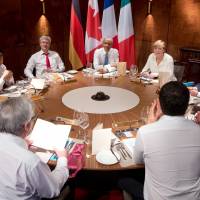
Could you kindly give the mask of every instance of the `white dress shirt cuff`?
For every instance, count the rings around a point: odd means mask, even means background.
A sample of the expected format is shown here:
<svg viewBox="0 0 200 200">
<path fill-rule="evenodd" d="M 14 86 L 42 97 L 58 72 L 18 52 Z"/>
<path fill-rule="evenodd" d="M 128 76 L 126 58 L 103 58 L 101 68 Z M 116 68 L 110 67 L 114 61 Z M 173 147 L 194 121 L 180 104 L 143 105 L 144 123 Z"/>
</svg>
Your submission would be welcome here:
<svg viewBox="0 0 200 200">
<path fill-rule="evenodd" d="M 111 72 L 116 71 L 116 68 L 111 66 L 110 64 L 104 66 L 105 68 L 105 70 L 106 68 L 108 72 Z"/>
<path fill-rule="evenodd" d="M 200 92 L 198 92 L 197 94 L 197 98 L 198 96 L 200 99 Z"/>
</svg>

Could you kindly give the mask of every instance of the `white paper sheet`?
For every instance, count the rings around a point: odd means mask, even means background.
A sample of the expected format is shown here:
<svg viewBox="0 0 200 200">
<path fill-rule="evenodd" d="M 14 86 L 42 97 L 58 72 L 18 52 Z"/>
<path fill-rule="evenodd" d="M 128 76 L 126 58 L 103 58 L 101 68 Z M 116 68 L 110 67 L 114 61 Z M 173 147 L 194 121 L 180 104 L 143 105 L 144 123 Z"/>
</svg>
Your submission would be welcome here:
<svg viewBox="0 0 200 200">
<path fill-rule="evenodd" d="M 36 156 L 37 154 L 43 162 L 46 163 L 47 163 L 53 154 L 49 152 L 36 152 Z"/>
<path fill-rule="evenodd" d="M 111 143 L 112 129 L 110 128 L 106 128 L 108 129 L 103 129 L 93 130 L 92 139 L 92 155 L 95 155 L 102 150 L 109 150 L 110 148 Z"/>
<path fill-rule="evenodd" d="M 33 78 L 31 81 L 31 85 L 36 89 L 44 89 L 45 85 L 45 79 L 39 79 Z"/>
<path fill-rule="evenodd" d="M 55 148 L 61 149 L 65 147 L 65 144 L 70 132 L 71 126 L 72 125 L 56 125 L 52 123 L 41 119 L 37 119 L 36 123 L 30 136 L 29 137 L 32 142 L 33 140 L 33 144 L 32 145 L 45 149 L 52 150 Z"/>
</svg>

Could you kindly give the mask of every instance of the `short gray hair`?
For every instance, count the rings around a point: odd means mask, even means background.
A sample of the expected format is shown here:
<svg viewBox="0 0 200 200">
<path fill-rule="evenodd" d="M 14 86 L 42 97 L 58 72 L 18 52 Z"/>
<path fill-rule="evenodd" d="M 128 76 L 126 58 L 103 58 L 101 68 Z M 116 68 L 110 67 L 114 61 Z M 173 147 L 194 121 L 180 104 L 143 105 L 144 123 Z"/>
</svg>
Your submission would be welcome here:
<svg viewBox="0 0 200 200">
<path fill-rule="evenodd" d="M 30 122 L 32 118 L 34 115 L 34 106 L 31 100 L 30 100 L 25 97 L 18 97 L 14 98 L 10 98 L 0 103 L 0 133 L 9 133 L 20 137 L 24 130 L 24 125 L 29 122 Z"/>
<path fill-rule="evenodd" d="M 44 35 L 39 38 L 40 43 L 42 40 L 46 40 L 50 42 L 48 43 L 51 43 L 51 37 L 49 36 Z"/>
<path fill-rule="evenodd" d="M 102 41 L 102 43 L 106 43 L 104 42 L 109 41 L 113 44 L 113 39 L 111 38 L 103 38 Z"/>
</svg>

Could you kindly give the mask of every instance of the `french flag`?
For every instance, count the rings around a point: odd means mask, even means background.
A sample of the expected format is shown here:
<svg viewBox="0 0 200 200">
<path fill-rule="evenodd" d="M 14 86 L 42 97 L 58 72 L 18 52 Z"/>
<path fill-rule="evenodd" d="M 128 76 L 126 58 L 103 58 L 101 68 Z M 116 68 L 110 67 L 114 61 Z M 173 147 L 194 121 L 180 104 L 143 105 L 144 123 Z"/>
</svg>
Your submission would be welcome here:
<svg viewBox="0 0 200 200">
<path fill-rule="evenodd" d="M 115 15 L 114 4 L 114 0 L 104 0 L 104 7 L 102 21 L 102 34 L 103 38 L 112 38 L 113 40 L 113 47 L 118 49 L 118 40 L 117 31 Z"/>
<path fill-rule="evenodd" d="M 98 1 L 96 0 L 89 0 L 88 2 L 87 21 L 86 26 L 85 45 L 85 51 L 86 55 L 87 63 L 92 63 L 93 59 L 93 55 L 95 50 L 101 46 L 101 41 L 102 37 L 100 21 L 99 14 L 99 10 Z"/>
</svg>

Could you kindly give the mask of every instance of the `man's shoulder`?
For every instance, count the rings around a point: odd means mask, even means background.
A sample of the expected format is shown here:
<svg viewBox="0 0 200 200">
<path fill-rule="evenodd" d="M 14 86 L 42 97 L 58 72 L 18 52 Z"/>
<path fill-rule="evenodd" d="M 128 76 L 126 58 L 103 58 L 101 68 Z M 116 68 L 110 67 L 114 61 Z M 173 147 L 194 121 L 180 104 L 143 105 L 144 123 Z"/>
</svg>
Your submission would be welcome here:
<svg viewBox="0 0 200 200">
<path fill-rule="evenodd" d="M 139 131 L 143 134 L 151 132 L 156 132 L 156 131 L 161 129 L 164 130 L 170 130 L 182 129 L 182 131 L 187 130 L 185 129 L 189 130 L 189 129 L 194 131 L 195 132 L 200 132 L 200 126 L 195 123 L 194 121 L 190 120 L 187 119 L 182 116 L 183 117 L 178 117 L 162 116 L 158 121 L 145 125 L 141 127 L 140 127 Z"/>
<path fill-rule="evenodd" d="M 41 50 L 39 51 L 38 51 L 31 55 L 31 58 L 35 58 L 43 53 L 42 52 Z"/>
<path fill-rule="evenodd" d="M 111 48 L 110 51 L 114 53 L 118 53 L 118 49 L 114 48 Z"/>
<path fill-rule="evenodd" d="M 33 167 L 37 165 L 40 161 L 40 158 L 34 153 L 29 150 L 25 149 L 20 149 L 23 151 L 21 155 L 22 155 L 24 156 L 18 159 L 21 159 L 21 162 L 28 166 Z"/>
<path fill-rule="evenodd" d="M 95 50 L 95 53 L 99 53 L 103 51 L 103 48 L 99 48 Z"/>
</svg>

